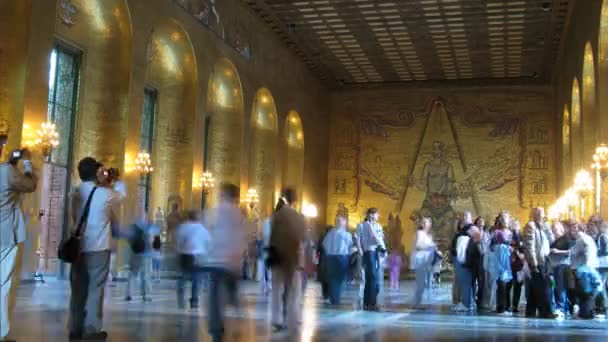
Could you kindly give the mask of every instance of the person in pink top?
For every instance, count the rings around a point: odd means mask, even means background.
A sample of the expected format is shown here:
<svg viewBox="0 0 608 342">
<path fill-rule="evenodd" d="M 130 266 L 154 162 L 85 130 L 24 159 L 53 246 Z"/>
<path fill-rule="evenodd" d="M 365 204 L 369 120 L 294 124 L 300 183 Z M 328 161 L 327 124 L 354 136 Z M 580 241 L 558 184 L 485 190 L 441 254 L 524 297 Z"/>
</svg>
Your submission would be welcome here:
<svg viewBox="0 0 608 342">
<path fill-rule="evenodd" d="M 399 288 L 400 272 L 402 267 L 403 261 L 403 252 L 401 247 L 399 250 L 393 250 L 389 255 L 387 261 L 387 265 L 389 269 L 390 275 L 390 289 L 398 290 Z"/>
</svg>

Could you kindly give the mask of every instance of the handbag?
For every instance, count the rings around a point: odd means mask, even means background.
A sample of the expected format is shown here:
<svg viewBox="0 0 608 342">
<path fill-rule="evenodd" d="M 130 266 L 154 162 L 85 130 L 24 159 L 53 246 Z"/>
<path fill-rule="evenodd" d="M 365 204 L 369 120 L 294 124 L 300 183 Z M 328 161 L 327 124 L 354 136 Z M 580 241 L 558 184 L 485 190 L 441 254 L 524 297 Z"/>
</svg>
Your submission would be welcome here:
<svg viewBox="0 0 608 342">
<path fill-rule="evenodd" d="M 58 252 L 58 258 L 66 263 L 74 263 L 78 260 L 81 253 L 81 238 L 85 228 L 86 228 L 86 221 L 88 217 L 90 208 L 91 202 L 93 195 L 97 189 L 97 187 L 94 187 L 89 196 L 85 205 L 82 215 L 80 219 L 76 230 L 69 238 L 65 240 L 59 245 Z"/>
</svg>

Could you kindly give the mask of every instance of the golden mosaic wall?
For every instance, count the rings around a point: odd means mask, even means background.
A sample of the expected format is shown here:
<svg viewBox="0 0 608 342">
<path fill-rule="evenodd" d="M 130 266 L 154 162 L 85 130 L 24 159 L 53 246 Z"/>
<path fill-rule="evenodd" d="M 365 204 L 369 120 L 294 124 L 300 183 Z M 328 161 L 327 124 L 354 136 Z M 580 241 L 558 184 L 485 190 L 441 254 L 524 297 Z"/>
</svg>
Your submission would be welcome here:
<svg viewBox="0 0 608 342">
<path fill-rule="evenodd" d="M 251 127 L 249 141 L 250 141 L 249 172 L 248 177 L 249 183 L 248 187 L 256 189 L 259 195 L 259 204 L 257 207 L 263 216 L 269 215 L 272 211 L 273 207 L 274 195 L 276 187 L 276 170 L 278 134 L 278 129 L 276 107 L 272 95 L 268 89 L 262 88 L 257 92 L 253 103 L 251 117 Z"/>
<path fill-rule="evenodd" d="M 120 167 L 123 163 L 128 107 L 132 44 L 132 38 L 130 16 L 125 0 L 94 1 L 88 0 L 76 0 L 71 2 L 78 10 L 78 19 L 72 18 L 71 24 L 64 11 L 60 11 L 55 23 L 56 33 L 61 39 L 83 51 L 80 86 L 78 119 L 76 121 L 76 134 L 74 138 L 74 159 L 78 160 L 86 156 L 94 156 L 109 166 Z"/>
<path fill-rule="evenodd" d="M 152 174 L 152 195 L 150 208 L 154 209 L 159 207 L 166 211 L 169 207 L 168 201 L 170 197 L 180 197 L 182 205 L 189 207 L 190 203 L 192 180 L 192 170 L 193 138 L 195 117 L 197 72 L 193 49 L 189 38 L 176 21 L 168 20 L 156 27 L 150 41 L 149 67 L 146 85 L 156 89 L 158 95 L 152 159 L 155 170 Z"/>
<path fill-rule="evenodd" d="M 337 212 L 347 213 L 352 226 L 360 222 L 367 207 L 378 207 L 390 241 L 394 245 L 402 242 L 406 250 L 410 250 L 415 227 L 413 220 L 422 216 L 433 217 L 434 237 L 445 245 L 453 233 L 454 221 L 459 212 L 470 210 L 476 215 L 483 215 L 491 222 L 500 210 L 507 209 L 522 221 L 528 220 L 529 207 L 550 204 L 555 197 L 555 171 L 554 144 L 555 140 L 550 93 L 547 88 L 495 87 L 491 88 L 421 89 L 387 87 L 367 90 L 346 90 L 333 96 L 330 141 L 329 189 L 327 222 L 332 223 Z"/>
</svg>

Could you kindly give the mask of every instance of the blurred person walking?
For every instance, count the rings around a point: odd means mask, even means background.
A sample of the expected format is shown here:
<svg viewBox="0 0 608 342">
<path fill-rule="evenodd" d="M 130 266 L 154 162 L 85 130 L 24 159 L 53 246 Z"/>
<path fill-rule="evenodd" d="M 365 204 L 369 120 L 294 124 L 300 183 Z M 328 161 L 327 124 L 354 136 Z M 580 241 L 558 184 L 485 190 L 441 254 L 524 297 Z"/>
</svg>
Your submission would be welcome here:
<svg viewBox="0 0 608 342">
<path fill-rule="evenodd" d="M 297 199 L 295 190 L 288 188 L 282 191 L 282 197 L 283 205 L 278 207 L 272 217 L 272 223 L 269 252 L 269 263 L 272 269 L 272 321 L 273 329 L 277 331 L 289 328 L 290 332 L 294 333 L 298 330 L 300 321 L 302 276 L 304 265 L 304 255 L 303 246 L 306 242 L 306 226 L 304 217 L 293 208 Z"/>
<path fill-rule="evenodd" d="M 201 222 L 201 213 L 193 210 L 186 213 L 184 221 L 179 224 L 176 228 L 175 237 L 175 244 L 178 257 L 181 274 L 177 281 L 177 293 L 178 305 L 181 309 L 185 307 L 184 293 L 185 291 L 185 284 L 187 280 L 191 280 L 191 286 L 190 307 L 195 310 L 199 305 L 199 290 L 201 279 L 201 271 L 208 257 L 211 243 L 211 237 L 208 231 Z"/>
<path fill-rule="evenodd" d="M 236 185 L 225 183 L 220 186 L 220 201 L 217 207 L 207 211 L 204 218 L 205 226 L 209 228 L 211 236 L 211 243 L 205 269 L 210 273 L 210 285 L 208 305 L 208 331 L 214 341 L 222 341 L 225 332 L 224 321 L 224 308 L 229 301 L 234 307 L 238 305 L 237 291 L 238 279 L 243 254 L 247 248 L 247 239 L 246 232 L 251 231 L 247 218 L 242 213 L 238 206 L 240 195 L 240 190 Z"/>
<path fill-rule="evenodd" d="M 346 229 L 346 218 L 342 216 L 338 216 L 336 226 L 329 231 L 323 240 L 322 245 L 325 254 L 324 257 L 325 268 L 324 281 L 327 281 L 329 289 L 329 299 L 331 304 L 335 305 L 339 305 L 342 292 L 342 288 L 345 281 L 348 270 L 349 262 L 349 257 L 353 242 L 351 236 Z"/>
<path fill-rule="evenodd" d="M 140 288 L 142 299 L 145 303 L 151 301 L 150 294 L 150 279 L 152 268 L 152 259 L 154 252 L 153 243 L 155 239 L 160 235 L 160 231 L 159 227 L 151 223 L 145 210 L 138 219 L 131 225 L 128 238 L 130 247 L 129 252 L 129 274 L 126 287 L 126 292 L 125 301 L 132 301 L 132 287 L 139 276 L 140 284 Z"/>
<path fill-rule="evenodd" d="M 10 318 L 15 301 L 16 293 L 20 277 L 21 261 L 23 254 L 23 244 L 26 240 L 27 222 L 21 206 L 23 194 L 35 192 L 38 178 L 34 172 L 31 160 L 31 154 L 28 149 L 12 151 L 8 161 L 0 165 L 0 339 L 4 339 L 8 335 L 10 326 Z M 19 168 L 20 160 L 22 167 Z"/>
</svg>

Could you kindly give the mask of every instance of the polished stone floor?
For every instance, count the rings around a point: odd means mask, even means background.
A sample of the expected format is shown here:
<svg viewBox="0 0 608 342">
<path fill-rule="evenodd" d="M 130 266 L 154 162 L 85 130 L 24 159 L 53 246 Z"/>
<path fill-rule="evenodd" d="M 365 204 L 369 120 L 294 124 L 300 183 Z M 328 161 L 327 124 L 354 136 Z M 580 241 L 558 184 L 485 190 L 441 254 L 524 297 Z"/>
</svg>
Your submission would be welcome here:
<svg viewBox="0 0 608 342">
<path fill-rule="evenodd" d="M 434 290 L 426 298 L 427 309 L 423 311 L 413 311 L 407 308 L 413 293 L 413 282 L 402 282 L 400 291 L 384 290 L 381 299 L 383 306 L 382 312 L 376 313 L 364 312 L 356 310 L 357 287 L 350 286 L 345 293 L 342 306 L 338 308 L 327 306 L 319 297 L 319 286 L 311 282 L 306 292 L 301 336 L 295 337 L 272 333 L 269 322 L 269 298 L 258 293 L 256 283 L 243 283 L 241 287 L 241 303 L 240 310 L 227 309 L 229 335 L 226 341 L 370 341 L 586 341 L 608 341 L 608 322 L 601 320 L 572 320 L 556 321 L 518 317 L 480 316 L 459 315 L 449 312 L 450 293 L 449 284 Z M 153 301 L 145 304 L 137 297 L 131 303 L 124 300 L 124 283 L 114 283 L 108 286 L 105 310 L 105 326 L 109 333 L 109 341 L 208 341 L 204 305 L 198 310 L 181 310 L 176 306 L 175 283 L 170 280 L 154 285 Z M 66 326 L 69 291 L 67 282 L 48 279 L 46 284 L 25 284 L 20 288 L 11 339 L 21 342 L 30 341 L 66 341 Z"/>
</svg>

